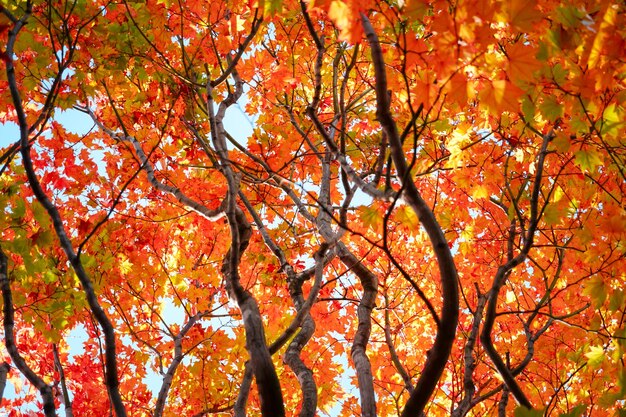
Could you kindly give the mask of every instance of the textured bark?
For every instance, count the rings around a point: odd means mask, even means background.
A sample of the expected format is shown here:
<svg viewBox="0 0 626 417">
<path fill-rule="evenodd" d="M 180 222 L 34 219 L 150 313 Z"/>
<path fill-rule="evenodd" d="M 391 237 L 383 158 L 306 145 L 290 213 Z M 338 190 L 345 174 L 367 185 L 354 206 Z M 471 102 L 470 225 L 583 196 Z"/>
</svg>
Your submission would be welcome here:
<svg viewBox="0 0 626 417">
<path fill-rule="evenodd" d="M 473 405 L 472 401 L 476 390 L 473 380 L 473 373 L 476 367 L 476 362 L 474 358 L 474 351 L 479 334 L 480 324 L 482 320 L 487 297 L 485 294 L 478 294 L 478 300 L 476 308 L 473 314 L 472 328 L 464 346 L 464 357 L 463 384 L 464 392 L 463 397 L 459 404 L 452 412 L 452 417 L 461 417 L 466 415 Z"/>
<path fill-rule="evenodd" d="M 311 317 L 307 316 L 304 320 L 301 329 L 291 342 L 288 347 L 284 355 L 284 361 L 296 375 L 302 392 L 302 399 L 299 417 L 312 417 L 316 415 L 317 405 L 317 386 L 313 377 L 313 373 L 305 364 L 300 357 L 302 350 L 311 338 L 315 330 L 315 323 Z"/>
<path fill-rule="evenodd" d="M 53 349 L 54 363 L 56 368 L 59 375 L 59 379 L 61 387 L 65 412 L 66 417 L 73 417 L 73 411 L 72 404 L 67 385 L 63 367 L 58 353 L 57 345 L 53 343 Z"/>
<path fill-rule="evenodd" d="M 253 378 L 253 374 L 252 367 L 249 361 L 246 361 L 244 373 L 240 386 L 238 396 L 235 403 L 234 408 L 234 417 L 246 417 L 246 406 L 249 393 L 252 383 Z"/>
<path fill-rule="evenodd" d="M 280 385 L 266 342 L 263 321 L 256 302 L 252 295 L 241 286 L 238 273 L 239 255 L 247 247 L 251 234 L 251 228 L 241 209 L 237 208 L 227 214 L 231 228 L 235 227 L 237 238 L 233 238 L 233 245 L 237 242 L 238 246 L 230 248 L 222 265 L 222 273 L 224 277 L 226 289 L 230 297 L 235 300 L 242 314 L 246 337 L 246 347 L 250 356 L 250 363 L 257 383 L 263 416 L 284 416 L 285 413 Z"/>
<path fill-rule="evenodd" d="M 201 313 L 191 317 L 185 325 L 174 338 L 174 355 L 170 364 L 163 378 L 163 381 L 157 397 L 153 417 L 162 417 L 165 407 L 171 385 L 176 371 L 184 357 L 182 346 L 182 341 L 184 337 L 193 327 L 198 320 L 202 317 Z"/>
<path fill-rule="evenodd" d="M 501 266 L 498 271 L 489 295 L 489 302 L 483 327 L 480 337 L 481 342 L 487 354 L 502 377 L 508 389 L 521 406 L 531 409 L 532 405 L 523 392 L 511 371 L 504 362 L 495 348 L 491 335 L 495 323 L 496 313 L 497 299 L 499 292 L 509 275 L 511 270 L 521 262 L 520 258 L 515 258 L 516 262 L 509 262 L 507 267 Z"/>
<path fill-rule="evenodd" d="M 9 364 L 5 362 L 3 362 L 0 366 L 0 405 L 2 405 L 3 396 L 4 390 L 6 386 L 6 382 L 11 368 Z"/>
<path fill-rule="evenodd" d="M 509 395 L 509 391 L 505 388 L 502 393 L 502 396 L 498 404 L 498 417 L 506 417 L 507 414 L 506 411 L 508 403 Z"/>
<path fill-rule="evenodd" d="M 371 330 L 371 313 L 375 305 L 375 301 L 377 293 L 378 281 L 376 275 L 363 265 L 357 257 L 344 248 L 340 249 L 339 256 L 342 261 L 359 279 L 363 288 L 363 295 L 359 303 L 357 310 L 358 324 L 351 350 L 351 355 L 357 375 L 361 399 L 361 408 L 362 416 L 367 417 L 371 417 L 376 416 L 376 406 L 375 395 L 371 365 L 366 352 Z"/>
<path fill-rule="evenodd" d="M 306 315 L 303 320 L 300 331 L 294 338 L 289 345 L 284 356 L 284 361 L 292 370 L 296 375 L 302 391 L 302 398 L 301 409 L 299 415 L 301 417 L 312 417 L 316 415 L 317 407 L 317 386 L 313 377 L 313 373 L 305 364 L 301 358 L 301 352 L 313 335 L 315 330 L 315 323 L 309 313 L 310 309 L 318 294 L 321 287 L 324 264 L 324 254 L 328 245 L 324 245 L 316 253 L 314 257 L 316 263 L 315 268 L 315 280 L 310 292 L 309 297 L 305 300 L 302 293 L 302 287 L 303 281 L 294 276 L 290 283 L 290 294 L 299 312 L 306 311 Z"/>
<path fill-rule="evenodd" d="M 442 289 L 442 305 L 440 325 L 434 343 L 415 388 L 402 413 L 402 417 L 420 416 L 434 391 L 446 365 L 455 339 L 459 310 L 458 278 L 454 260 L 443 232 L 432 211 L 421 195 L 412 179 L 396 124 L 390 112 L 390 99 L 387 87 L 385 64 L 381 47 L 377 36 L 367 16 L 361 13 L 361 21 L 370 46 L 375 76 L 375 88 L 377 104 L 377 117 L 389 141 L 392 160 L 403 188 L 402 196 L 415 212 L 428 235 L 436 257 L 439 270 Z"/>
<path fill-rule="evenodd" d="M 253 230 L 243 211 L 237 204 L 237 197 L 240 191 L 239 180 L 232 169 L 226 145 L 223 119 L 227 109 L 239 99 L 243 93 L 243 83 L 236 70 L 232 69 L 231 74 L 235 82 L 235 89 L 220 104 L 215 113 L 212 89 L 211 85 L 207 85 L 207 111 L 210 120 L 212 141 L 217 153 L 220 164 L 220 169 L 228 184 L 228 190 L 226 212 L 231 235 L 231 245 L 222 263 L 222 273 L 228 294 L 237 304 L 242 314 L 246 338 L 246 346 L 250 356 L 250 361 L 257 384 L 260 399 L 262 415 L 268 417 L 280 417 L 285 415 L 284 405 L 279 380 L 266 343 L 263 321 L 256 301 L 250 292 L 244 289 L 241 284 L 238 270 L 241 257 L 248 245 Z"/>
</svg>

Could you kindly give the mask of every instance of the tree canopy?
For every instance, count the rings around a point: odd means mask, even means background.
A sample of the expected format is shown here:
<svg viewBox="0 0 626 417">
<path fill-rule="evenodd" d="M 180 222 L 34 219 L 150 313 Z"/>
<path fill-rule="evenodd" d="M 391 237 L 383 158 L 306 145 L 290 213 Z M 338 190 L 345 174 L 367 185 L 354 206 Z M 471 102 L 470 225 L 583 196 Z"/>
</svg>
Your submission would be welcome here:
<svg viewBox="0 0 626 417">
<path fill-rule="evenodd" d="M 16 136 L 3 138 L 0 154 L 0 286 L 2 293 L 1 408 L 13 416 L 317 416 L 624 416 L 626 396 L 626 125 L 626 9 L 622 1 L 436 0 L 0 0 L 0 123 Z M 254 129 L 248 137 L 226 116 L 241 111 Z"/>
</svg>

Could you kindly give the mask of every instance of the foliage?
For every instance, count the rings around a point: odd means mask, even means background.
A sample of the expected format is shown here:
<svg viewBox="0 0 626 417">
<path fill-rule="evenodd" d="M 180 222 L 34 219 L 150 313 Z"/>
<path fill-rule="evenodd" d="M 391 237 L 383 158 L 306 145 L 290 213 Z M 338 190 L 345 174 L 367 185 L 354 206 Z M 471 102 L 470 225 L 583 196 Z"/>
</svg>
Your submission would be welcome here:
<svg viewBox="0 0 626 417">
<path fill-rule="evenodd" d="M 436 416 L 495 415 L 622 415 L 626 391 L 626 310 L 625 91 L 626 11 L 622 1 L 346 0 L 177 1 L 173 0 L 2 0 L 0 7 L 0 122 L 19 129 L 0 154 L 0 287 L 3 297 L 3 360 L 0 387 L 9 382 L 2 405 L 12 415 L 112 415 L 121 416 L 228 415 Z M 242 109 L 255 127 L 249 138 L 224 117 Z M 77 120 L 89 120 L 90 130 L 76 132 Z"/>
</svg>

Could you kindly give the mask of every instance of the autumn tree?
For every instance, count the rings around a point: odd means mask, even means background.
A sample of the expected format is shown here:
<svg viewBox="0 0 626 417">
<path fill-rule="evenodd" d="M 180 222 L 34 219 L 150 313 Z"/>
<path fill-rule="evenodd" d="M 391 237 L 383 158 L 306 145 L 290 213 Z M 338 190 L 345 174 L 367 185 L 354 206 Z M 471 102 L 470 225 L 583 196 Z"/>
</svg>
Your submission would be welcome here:
<svg viewBox="0 0 626 417">
<path fill-rule="evenodd" d="M 1 407 L 12 416 L 194 416 L 217 415 L 441 416 L 492 415 L 541 416 L 624 415 L 626 329 L 625 93 L 626 9 L 621 1 L 345 0 L 178 1 L 174 0 L 2 0 L 0 7 L 1 106 L 0 205 L 0 277 L 4 348 L 0 376 Z M 239 110 L 254 128 L 249 138 L 227 117 Z"/>
</svg>

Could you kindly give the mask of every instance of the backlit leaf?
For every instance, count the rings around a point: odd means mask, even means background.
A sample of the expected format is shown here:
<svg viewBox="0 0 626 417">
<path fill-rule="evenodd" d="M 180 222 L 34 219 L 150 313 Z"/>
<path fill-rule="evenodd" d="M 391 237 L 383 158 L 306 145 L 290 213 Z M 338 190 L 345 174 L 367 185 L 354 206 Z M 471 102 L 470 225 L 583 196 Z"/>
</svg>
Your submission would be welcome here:
<svg viewBox="0 0 626 417">
<path fill-rule="evenodd" d="M 592 367 L 596 367 L 600 365 L 605 359 L 605 349 L 601 346 L 590 346 L 587 353 L 585 353 L 585 357 L 587 357 L 587 364 Z"/>
<path fill-rule="evenodd" d="M 608 294 L 605 284 L 604 280 L 600 276 L 596 275 L 588 280 L 582 293 L 590 297 L 594 304 L 594 305 L 598 307 L 602 305 L 606 299 Z"/>
<path fill-rule="evenodd" d="M 575 153 L 575 161 L 578 166 L 584 171 L 589 172 L 594 172 L 597 167 L 603 164 L 602 156 L 597 152 L 593 150 L 580 150 Z"/>
<path fill-rule="evenodd" d="M 530 31 L 535 23 L 542 19 L 542 14 L 536 7 L 536 2 L 532 0 L 513 0 L 506 3 L 509 21 L 515 28 L 521 31 Z"/>
</svg>

